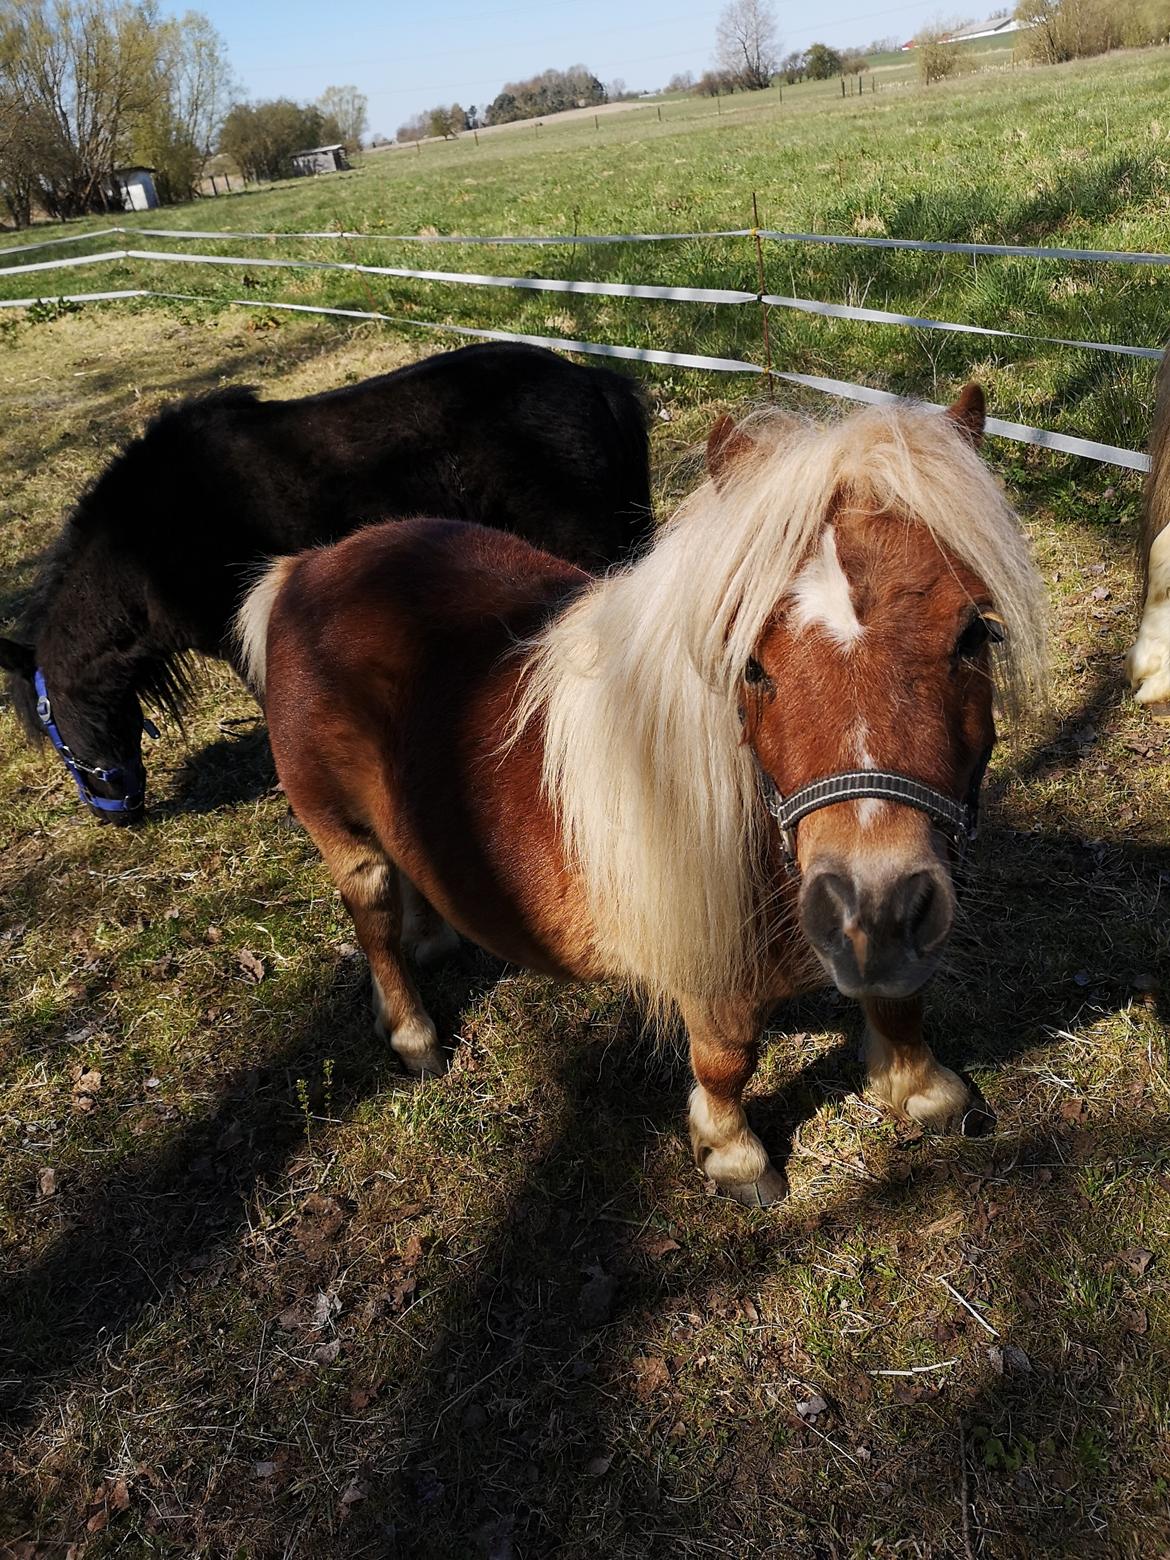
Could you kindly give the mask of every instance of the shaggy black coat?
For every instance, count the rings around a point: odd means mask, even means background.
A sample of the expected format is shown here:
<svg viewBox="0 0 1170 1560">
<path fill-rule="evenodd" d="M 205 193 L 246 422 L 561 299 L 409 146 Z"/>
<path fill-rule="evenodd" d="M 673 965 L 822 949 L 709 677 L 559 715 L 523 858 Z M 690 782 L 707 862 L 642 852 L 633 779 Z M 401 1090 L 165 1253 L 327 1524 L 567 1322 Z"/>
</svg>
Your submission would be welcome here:
<svg viewBox="0 0 1170 1560">
<path fill-rule="evenodd" d="M 186 686 L 185 655 L 192 650 L 232 660 L 231 617 L 252 574 L 264 558 L 335 540 L 372 519 L 425 515 L 470 520 L 510 531 L 593 572 L 627 557 L 651 532 L 646 403 L 636 382 L 611 370 L 574 364 L 544 349 L 518 344 L 489 344 L 436 355 L 382 377 L 294 401 L 262 401 L 249 389 L 232 389 L 181 404 L 160 414 L 112 463 L 78 503 L 40 572 L 15 640 L 0 640 L 0 665 L 9 671 L 12 696 L 30 738 L 40 737 L 31 678 L 35 665 L 43 667 L 58 724 L 73 751 L 90 763 L 122 763 L 140 736 L 139 698 L 179 714 Z"/>
</svg>

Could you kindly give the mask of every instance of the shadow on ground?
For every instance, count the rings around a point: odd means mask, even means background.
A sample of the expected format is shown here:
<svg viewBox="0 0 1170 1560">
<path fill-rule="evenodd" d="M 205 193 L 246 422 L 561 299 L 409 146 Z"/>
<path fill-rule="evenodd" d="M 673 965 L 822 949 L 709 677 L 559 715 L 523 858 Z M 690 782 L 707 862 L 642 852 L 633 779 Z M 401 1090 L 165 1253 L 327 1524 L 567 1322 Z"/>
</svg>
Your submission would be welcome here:
<svg viewBox="0 0 1170 1560">
<path fill-rule="evenodd" d="M 249 1451 L 222 1477 L 223 1547 L 249 1543 L 250 1526 L 278 1518 L 297 1555 L 549 1557 L 847 1554 L 929 1517 L 929 1554 L 1013 1555 L 1120 1552 L 1109 1533 L 1109 1504 L 1152 1445 L 1146 1426 L 1120 1441 L 1110 1416 L 1117 1362 L 1151 1362 L 1162 1344 L 1121 1323 L 1118 1302 L 1071 1301 L 1087 1260 L 1109 1252 L 1108 1210 L 1087 1200 L 1076 1173 L 1094 1161 L 1161 1175 L 1170 1161 L 1170 1129 L 1119 1113 L 1102 1134 L 1059 1120 L 957 1149 L 923 1140 L 882 1141 L 852 1175 L 829 1174 L 786 1207 L 755 1215 L 708 1197 L 683 1148 L 681 1070 L 626 1009 L 596 1029 L 579 1023 L 533 1058 L 537 1114 L 520 1134 L 507 1178 L 482 1196 L 477 1227 L 424 1259 L 416 1342 L 359 1412 L 346 1406 L 349 1383 L 314 1390 L 314 1412 L 334 1426 L 360 1419 L 361 1463 L 350 1508 L 293 1478 L 258 1499 Z M 38 1421 L 39 1405 L 127 1347 L 145 1320 L 186 1308 L 216 1253 L 242 1277 L 248 1258 L 236 1255 L 256 1195 L 304 1146 L 305 1119 L 293 1081 L 317 1076 L 322 1055 L 337 1057 L 332 1113 L 343 1118 L 380 1090 L 423 1100 L 370 1035 L 364 969 L 347 960 L 312 985 L 294 985 L 281 998 L 288 1042 L 261 1067 L 233 1078 L 202 1115 L 105 1173 L 99 1163 L 75 1200 L 69 1226 L 31 1260 L 0 1277 L 2 1417 L 11 1446 Z M 990 830 L 982 849 L 990 899 L 1008 898 L 1029 924 L 1028 882 L 1040 915 L 1025 951 L 1010 920 L 983 935 L 982 950 L 934 994 L 940 1053 L 954 1064 L 1003 1065 L 1026 1056 L 1044 1034 L 1127 1006 L 1126 981 L 1080 968 L 1082 895 L 1099 896 L 1113 970 L 1127 937 L 1137 959 L 1155 956 L 1165 935 L 1146 916 L 1170 870 L 1167 850 L 1111 846 L 1102 857 L 1078 839 Z M 762 1310 L 752 1298 L 797 1273 L 833 1272 L 839 1248 L 868 1227 L 885 1263 L 915 1264 L 915 1233 L 955 1211 L 963 1221 L 961 1267 L 994 1306 L 1002 1336 L 1025 1340 L 1028 1367 L 981 1366 L 973 1389 L 914 1382 L 900 1395 L 843 1356 L 818 1421 L 808 1425 L 794 1408 L 825 1380 L 825 1362 L 807 1354 L 810 1315 Z M 752 1113 L 778 1161 L 798 1146 L 802 1125 L 858 1083 L 847 1046 L 813 1058 Z M 491 960 L 469 954 L 425 990 L 448 1034 L 501 974 Z M 791 1005 L 782 1030 L 856 1028 L 832 995 Z M 985 1357 L 988 1340 L 963 1316 L 930 1347 Z M 866 1463 L 874 1414 L 903 1450 L 885 1469 Z M 710 1378 L 703 1374 L 704 1342 L 732 1354 Z M 1058 1347 L 1045 1344 L 1054 1295 L 1063 1304 Z M 473 1090 L 475 1077 L 457 1072 L 429 1089 Z M 397 1327 L 377 1305 L 361 1328 Z M 24 1501 L 9 1502 L 14 1538 Z"/>
<path fill-rule="evenodd" d="M 256 801 L 276 786 L 277 778 L 263 716 L 252 717 L 243 717 L 229 726 L 221 725 L 222 735 L 207 746 L 195 749 L 184 755 L 164 800 L 151 804 L 148 823 L 182 813 L 204 813 L 244 802 Z"/>
</svg>

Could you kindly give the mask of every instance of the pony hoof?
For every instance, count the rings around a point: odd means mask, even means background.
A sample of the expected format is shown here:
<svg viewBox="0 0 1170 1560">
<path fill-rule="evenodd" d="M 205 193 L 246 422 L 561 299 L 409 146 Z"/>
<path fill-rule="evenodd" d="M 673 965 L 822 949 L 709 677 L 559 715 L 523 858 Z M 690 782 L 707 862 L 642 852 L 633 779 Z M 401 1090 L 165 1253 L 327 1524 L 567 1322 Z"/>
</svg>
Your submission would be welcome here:
<svg viewBox="0 0 1170 1560">
<path fill-rule="evenodd" d="M 789 1189 L 787 1178 L 784 1173 L 771 1166 L 760 1178 L 753 1182 L 727 1184 L 720 1187 L 720 1191 L 745 1207 L 759 1209 L 765 1208 L 785 1198 Z"/>
<path fill-rule="evenodd" d="M 927 1131 L 938 1134 L 962 1133 L 964 1124 L 976 1101 L 962 1080 L 950 1069 L 938 1067 L 928 1087 L 909 1095 L 902 1103 L 902 1114 Z"/>
<path fill-rule="evenodd" d="M 394 1055 L 405 1071 L 420 1080 L 443 1075 L 448 1069 L 448 1057 L 439 1043 L 433 1023 L 425 1016 L 408 1020 L 391 1032 L 380 1015 L 375 1022 L 375 1032 L 380 1039 L 387 1040 Z"/>
<path fill-rule="evenodd" d="M 431 1052 L 418 1055 L 398 1056 L 407 1072 L 419 1082 L 444 1075 L 448 1069 L 448 1057 L 440 1048 Z"/>
</svg>

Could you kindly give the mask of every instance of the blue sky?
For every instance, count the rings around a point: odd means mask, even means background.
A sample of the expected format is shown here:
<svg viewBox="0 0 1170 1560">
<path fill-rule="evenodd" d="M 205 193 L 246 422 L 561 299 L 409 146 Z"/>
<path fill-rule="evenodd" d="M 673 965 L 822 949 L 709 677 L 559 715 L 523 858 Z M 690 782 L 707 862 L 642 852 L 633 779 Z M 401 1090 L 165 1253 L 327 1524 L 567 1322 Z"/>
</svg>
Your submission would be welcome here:
<svg viewBox="0 0 1170 1560">
<path fill-rule="evenodd" d="M 291 0 L 194 0 L 226 39 L 236 73 L 248 96 L 314 99 L 327 85 L 355 83 L 369 98 L 371 129 L 389 135 L 412 114 L 440 102 L 485 105 L 505 83 L 548 68 L 584 62 L 606 83 L 621 76 L 631 89 L 660 87 L 673 73 L 689 69 L 697 75 L 711 63 L 720 0 L 704 6 L 693 0 L 643 0 L 635 7 L 618 0 L 442 0 L 436 5 L 423 0 L 352 0 L 332 5 Z M 784 53 L 820 39 L 834 45 L 865 44 L 875 37 L 911 35 L 917 25 L 940 14 L 940 0 L 914 0 L 901 4 L 862 0 L 823 0 L 814 7 L 775 6 Z"/>
</svg>

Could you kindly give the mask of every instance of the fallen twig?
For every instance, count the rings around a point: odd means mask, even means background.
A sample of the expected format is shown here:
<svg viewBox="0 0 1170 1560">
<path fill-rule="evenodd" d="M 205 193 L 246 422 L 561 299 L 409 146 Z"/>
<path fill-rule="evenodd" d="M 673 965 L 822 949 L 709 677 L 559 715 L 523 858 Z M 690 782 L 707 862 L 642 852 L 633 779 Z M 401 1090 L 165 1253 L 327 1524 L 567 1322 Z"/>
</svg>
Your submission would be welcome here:
<svg viewBox="0 0 1170 1560">
<path fill-rule="evenodd" d="M 959 1363 L 958 1357 L 944 1361 L 930 1364 L 918 1365 L 903 1369 L 876 1369 L 867 1373 L 874 1376 L 905 1377 L 949 1367 Z"/>
<path fill-rule="evenodd" d="M 960 1470 L 961 1474 L 960 1491 L 963 1539 L 965 1560 L 976 1560 L 972 1537 L 971 1522 L 971 1511 L 969 1497 L 969 1485 L 966 1450 L 965 1426 L 960 1418 L 959 1430 Z"/>
<path fill-rule="evenodd" d="M 961 1304 L 976 1321 L 982 1327 L 993 1337 L 999 1337 L 998 1330 L 983 1317 L 966 1298 L 961 1295 L 946 1279 L 940 1277 L 936 1280 L 946 1289 L 951 1296 Z"/>
</svg>

